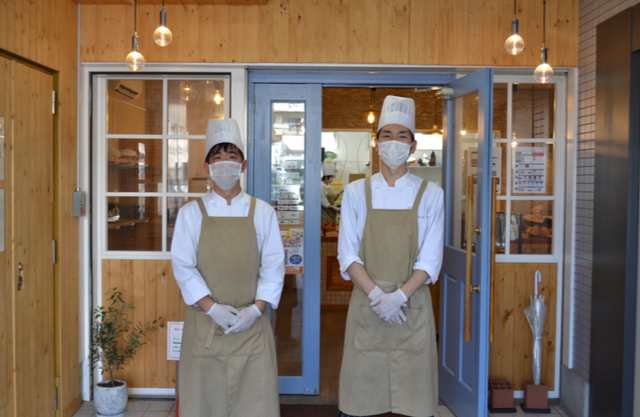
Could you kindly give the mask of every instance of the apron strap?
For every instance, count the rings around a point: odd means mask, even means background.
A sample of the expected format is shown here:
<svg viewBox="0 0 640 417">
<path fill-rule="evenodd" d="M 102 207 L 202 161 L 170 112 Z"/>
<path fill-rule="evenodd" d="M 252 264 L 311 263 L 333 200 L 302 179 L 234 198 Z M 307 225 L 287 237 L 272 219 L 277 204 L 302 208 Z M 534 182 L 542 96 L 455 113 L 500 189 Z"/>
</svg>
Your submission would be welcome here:
<svg viewBox="0 0 640 417">
<path fill-rule="evenodd" d="M 418 208 L 427 185 L 428 181 L 424 180 L 423 180 L 420 187 L 413 206 L 412 210 L 417 210 Z"/>
<path fill-rule="evenodd" d="M 200 199 L 197 199 L 198 204 L 202 213 L 203 217 L 208 217 L 208 213 L 207 213 L 206 209 L 202 200 L 202 198 L 198 198 Z"/>
<path fill-rule="evenodd" d="M 365 189 L 365 193 L 367 209 L 368 211 L 372 210 L 372 206 L 371 187 L 371 177 L 367 177 L 365 180 L 365 185 L 364 183 Z"/>
<path fill-rule="evenodd" d="M 253 217 L 254 215 L 256 203 L 256 198 L 254 197 L 250 197 L 250 207 L 248 215 L 248 217 Z"/>
</svg>

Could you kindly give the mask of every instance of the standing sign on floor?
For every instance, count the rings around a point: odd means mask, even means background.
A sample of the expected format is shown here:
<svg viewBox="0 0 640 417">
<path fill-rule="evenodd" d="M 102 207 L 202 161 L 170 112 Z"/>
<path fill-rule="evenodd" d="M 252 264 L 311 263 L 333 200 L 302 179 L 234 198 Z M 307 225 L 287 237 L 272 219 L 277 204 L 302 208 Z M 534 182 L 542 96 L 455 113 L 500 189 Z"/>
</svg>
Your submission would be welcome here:
<svg viewBox="0 0 640 417">
<path fill-rule="evenodd" d="M 184 322 L 167 322 L 167 344 L 167 360 L 180 360 L 180 353 L 181 341 L 183 329 Z"/>
</svg>

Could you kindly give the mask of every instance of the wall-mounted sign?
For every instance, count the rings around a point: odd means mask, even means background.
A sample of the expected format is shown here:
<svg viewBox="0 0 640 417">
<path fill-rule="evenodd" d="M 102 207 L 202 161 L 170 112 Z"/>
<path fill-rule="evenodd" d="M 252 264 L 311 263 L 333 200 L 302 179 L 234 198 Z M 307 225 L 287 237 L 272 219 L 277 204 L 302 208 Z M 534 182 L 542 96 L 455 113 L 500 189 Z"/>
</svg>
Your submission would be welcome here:
<svg viewBox="0 0 640 417">
<path fill-rule="evenodd" d="M 303 229 L 281 229 L 280 231 L 285 254 L 285 274 L 303 274 L 304 265 L 303 258 L 304 248 Z"/>
</svg>

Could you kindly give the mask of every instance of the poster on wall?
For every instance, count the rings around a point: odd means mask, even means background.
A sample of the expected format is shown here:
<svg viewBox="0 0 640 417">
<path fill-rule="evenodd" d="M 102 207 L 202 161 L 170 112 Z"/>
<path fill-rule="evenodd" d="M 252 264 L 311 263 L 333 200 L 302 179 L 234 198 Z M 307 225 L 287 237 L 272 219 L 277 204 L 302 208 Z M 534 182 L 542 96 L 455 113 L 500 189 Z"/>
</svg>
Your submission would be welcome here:
<svg viewBox="0 0 640 417">
<path fill-rule="evenodd" d="M 183 329 L 184 322 L 167 322 L 167 360 L 180 360 L 180 355 L 181 341 Z"/>
<path fill-rule="evenodd" d="M 514 147 L 513 178 L 513 193 L 538 193 L 542 194 L 546 192 L 546 148 L 540 147 L 532 148 Z"/>
<path fill-rule="evenodd" d="M 303 229 L 281 229 L 280 231 L 285 254 L 285 274 L 302 274 L 304 269 L 303 254 L 304 250 L 303 237 Z"/>
</svg>

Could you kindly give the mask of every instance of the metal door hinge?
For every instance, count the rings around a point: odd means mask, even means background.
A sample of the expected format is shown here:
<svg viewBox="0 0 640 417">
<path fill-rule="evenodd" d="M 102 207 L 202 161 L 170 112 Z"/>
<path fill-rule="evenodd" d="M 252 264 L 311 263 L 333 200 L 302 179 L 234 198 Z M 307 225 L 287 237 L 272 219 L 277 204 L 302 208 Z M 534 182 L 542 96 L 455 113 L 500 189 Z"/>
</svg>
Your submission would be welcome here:
<svg viewBox="0 0 640 417">
<path fill-rule="evenodd" d="M 57 411 L 58 409 L 58 388 L 56 387 L 54 387 L 54 411 Z"/>
<path fill-rule="evenodd" d="M 22 272 L 23 268 L 24 268 L 22 263 L 20 262 L 18 265 L 18 270 L 17 287 L 18 291 L 22 290 L 24 286 L 24 281 Z"/>
<path fill-rule="evenodd" d="M 52 242 L 52 263 L 55 264 L 56 264 L 57 246 L 56 242 L 54 239 Z"/>
<path fill-rule="evenodd" d="M 304 389 L 304 394 L 307 395 L 315 395 L 319 394 L 319 389 L 317 388 L 313 388 L 309 389 Z"/>
<path fill-rule="evenodd" d="M 52 114 L 55 115 L 56 113 L 56 92 L 54 89 L 52 92 Z"/>
</svg>

